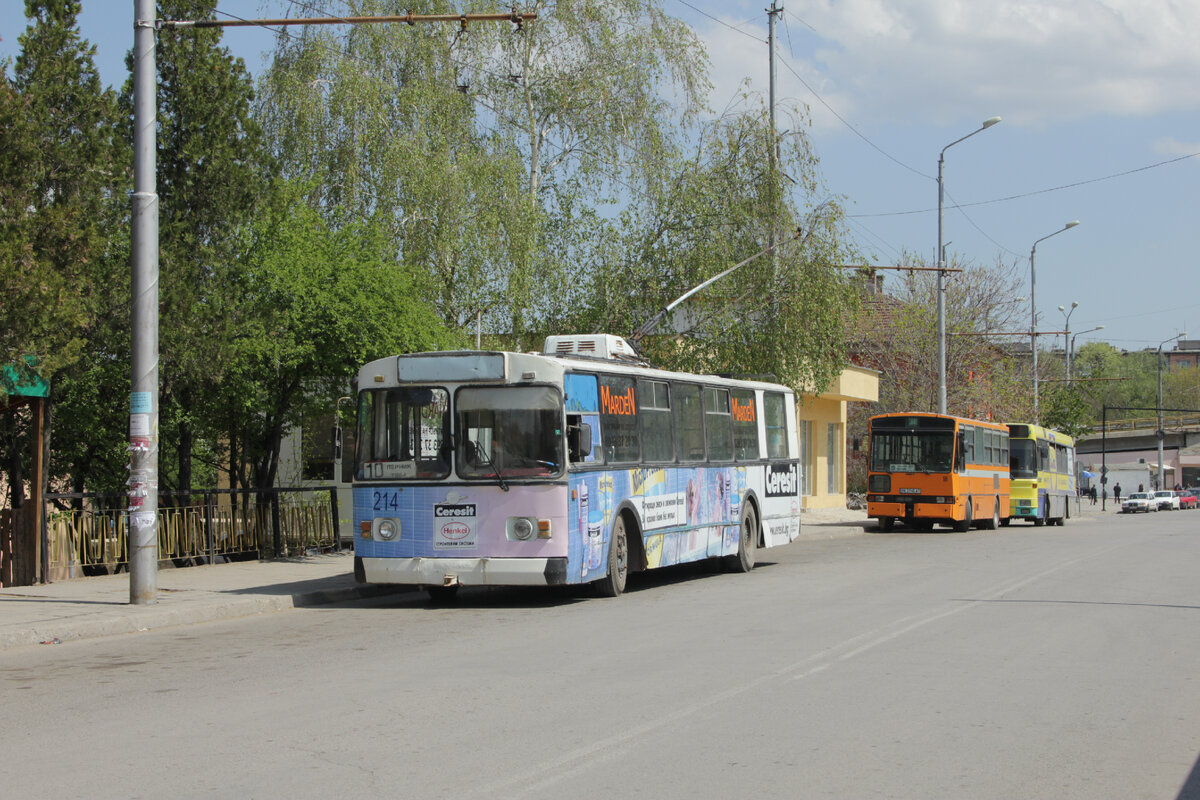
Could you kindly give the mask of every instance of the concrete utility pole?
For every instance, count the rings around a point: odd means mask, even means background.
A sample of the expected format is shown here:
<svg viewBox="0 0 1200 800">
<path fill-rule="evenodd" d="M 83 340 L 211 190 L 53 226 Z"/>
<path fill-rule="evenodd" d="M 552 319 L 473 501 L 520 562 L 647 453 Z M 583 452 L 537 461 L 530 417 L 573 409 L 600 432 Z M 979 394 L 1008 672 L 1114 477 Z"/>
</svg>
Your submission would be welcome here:
<svg viewBox="0 0 1200 800">
<path fill-rule="evenodd" d="M 1186 338 L 1188 333 L 1184 332 L 1163 341 L 1157 346 L 1156 355 L 1157 377 L 1157 425 L 1156 429 L 1157 451 L 1157 489 L 1161 490 L 1166 488 L 1164 480 L 1164 466 L 1163 443 L 1165 436 L 1163 417 L 1162 358 L 1162 346 L 1170 342 Z"/>
<path fill-rule="evenodd" d="M 774 189 L 778 184 L 777 178 L 780 153 L 777 135 L 776 112 L 776 17 L 784 11 L 778 0 L 772 0 L 772 6 L 767 10 L 768 14 L 769 83 L 769 119 L 771 140 L 768 154 L 770 179 L 772 188 L 772 199 L 774 199 Z M 774 248 L 777 240 L 773 219 L 769 229 L 768 247 Z M 772 276 L 778 276 L 778 252 L 772 249 Z"/>
<path fill-rule="evenodd" d="M 1039 405 L 1039 383 L 1038 368 L 1036 290 L 1036 272 L 1035 263 L 1037 245 L 1043 241 L 1066 231 L 1080 224 L 1079 220 L 1073 220 L 1066 223 L 1062 228 L 1035 241 L 1031 247 L 1030 260 L 1030 297 L 1031 319 L 1030 333 L 1032 360 L 1033 388 L 1033 424 L 1040 424 Z"/>
<path fill-rule="evenodd" d="M 129 430 L 130 471 L 129 488 L 129 543 L 130 603 L 151 604 L 156 602 L 158 554 L 157 550 L 159 381 L 158 370 L 159 290 L 159 219 L 156 186 L 156 41 L 155 0 L 136 0 L 134 31 L 134 191 L 132 197 L 132 361 Z"/>
<path fill-rule="evenodd" d="M 945 311 L 945 275 L 947 271 L 943 235 L 944 201 L 944 167 L 946 150 L 1002 121 L 1001 117 L 995 116 L 984 120 L 979 128 L 945 146 L 939 154 L 937 177 L 938 194 L 937 219 L 937 231 L 938 239 L 936 255 L 937 271 L 937 291 L 936 302 L 937 324 L 937 352 L 936 356 L 938 373 L 938 414 L 947 414 L 946 316 Z"/>
<path fill-rule="evenodd" d="M 157 20 L 155 0 L 135 0 L 134 39 L 134 191 L 132 197 L 132 383 L 129 410 L 130 487 L 128 491 L 130 604 L 155 604 L 157 599 L 158 530 L 159 352 L 159 249 L 158 198 L 156 186 L 156 35 L 159 29 L 267 26 L 456 22 L 465 29 L 471 21 L 510 21 L 518 26 L 537 17 L 536 12 L 478 14 L 404 15 L 253 20 Z"/>
</svg>

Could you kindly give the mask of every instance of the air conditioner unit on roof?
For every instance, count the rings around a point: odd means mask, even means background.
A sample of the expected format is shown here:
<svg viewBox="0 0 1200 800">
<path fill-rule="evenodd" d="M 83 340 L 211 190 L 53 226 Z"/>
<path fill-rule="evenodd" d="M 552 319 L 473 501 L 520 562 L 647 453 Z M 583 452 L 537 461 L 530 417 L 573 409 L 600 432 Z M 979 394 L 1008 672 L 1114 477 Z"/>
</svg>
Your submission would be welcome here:
<svg viewBox="0 0 1200 800">
<path fill-rule="evenodd" d="M 637 358 L 637 352 L 621 337 L 608 334 L 594 334 L 592 335 L 576 335 L 548 336 L 544 343 L 543 354 L 554 355 L 574 355 L 605 359 L 616 359 Z"/>
</svg>

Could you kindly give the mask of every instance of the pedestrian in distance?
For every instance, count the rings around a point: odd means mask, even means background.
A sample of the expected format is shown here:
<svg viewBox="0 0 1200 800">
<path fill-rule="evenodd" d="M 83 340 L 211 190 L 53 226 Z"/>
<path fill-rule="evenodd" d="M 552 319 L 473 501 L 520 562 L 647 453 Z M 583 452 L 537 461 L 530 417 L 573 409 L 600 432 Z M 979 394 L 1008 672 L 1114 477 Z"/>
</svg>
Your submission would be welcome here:
<svg viewBox="0 0 1200 800">
<path fill-rule="evenodd" d="M 1139 483 L 1138 488 L 1138 492 L 1141 493 L 1145 491 L 1144 489 L 1144 485 L 1141 483 Z"/>
<path fill-rule="evenodd" d="M 1121 487 L 1119 482 L 1115 484 L 1113 492 L 1114 496 L 1114 502 L 1118 504 L 1120 503 Z"/>
<path fill-rule="evenodd" d="M 1093 485 L 1090 489 L 1089 493 L 1091 505 L 1095 505 L 1097 501 L 1097 488 Z"/>
</svg>

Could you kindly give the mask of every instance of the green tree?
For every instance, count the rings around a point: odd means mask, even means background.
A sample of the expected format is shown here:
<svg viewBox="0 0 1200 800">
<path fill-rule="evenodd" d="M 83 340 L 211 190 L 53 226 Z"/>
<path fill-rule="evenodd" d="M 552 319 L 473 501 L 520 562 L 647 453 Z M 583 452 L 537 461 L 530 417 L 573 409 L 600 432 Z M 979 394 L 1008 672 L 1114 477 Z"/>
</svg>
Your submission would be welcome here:
<svg viewBox="0 0 1200 800">
<path fill-rule="evenodd" d="M 1167 370 L 1164 365 L 1163 382 L 1163 407 L 1193 410 L 1200 414 L 1200 367 L 1178 367 Z"/>
<path fill-rule="evenodd" d="M 529 246 L 523 231 L 537 214 L 520 201 L 520 162 L 478 123 L 462 72 L 463 49 L 474 34 L 459 36 L 456 27 L 445 25 L 363 25 L 350 28 L 343 43 L 327 29 L 311 29 L 279 40 L 273 65 L 263 80 L 259 113 L 284 177 L 305 180 L 310 188 L 309 201 L 334 228 L 372 218 L 385 225 L 404 264 L 431 276 L 435 307 L 447 324 L 464 326 L 479 312 L 504 305 L 516 280 L 514 250 Z M 345 14 L 361 15 L 396 10 L 379 2 L 347 4 Z M 444 2 L 414 9 L 421 12 L 450 11 Z"/>
<path fill-rule="evenodd" d="M 27 0 L 24 11 L 32 23 L 19 38 L 21 50 L 16 59 L 12 81 L 5 79 L 0 99 L 5 157 L 0 195 L 0 247 L 4 252 L 2 280 L 6 301 L 0 314 L 0 361 L 13 364 L 23 355 L 35 355 L 39 371 L 46 376 L 79 357 L 84 335 L 94 315 L 92 288 L 103 278 L 95 270 L 105 247 L 103 206 L 113 187 L 113 95 L 102 89 L 94 63 L 94 48 L 81 37 L 77 22 L 79 0 Z"/>
<path fill-rule="evenodd" d="M 309 187 L 283 186 L 278 197 L 244 230 L 244 269 L 228 273 L 217 307 L 239 330 L 234 352 L 218 374 L 212 405 L 223 414 L 222 427 L 229 433 L 234 462 L 247 465 L 250 473 L 237 475 L 240 483 L 270 488 L 276 480 L 281 439 L 309 413 L 333 410 L 362 363 L 388 354 L 444 348 L 458 343 L 439 322 L 429 303 L 423 276 L 396 262 L 384 224 L 348 224 L 335 230 L 303 199 Z"/>
<path fill-rule="evenodd" d="M 79 373 L 86 370 L 94 352 L 104 349 L 104 334 L 122 285 L 112 253 L 109 233 L 114 227 L 113 211 L 124 173 L 115 143 L 115 97 L 102 87 L 94 63 L 94 48 L 81 37 L 77 22 L 80 4 L 77 0 L 28 1 L 24 10 L 31 23 L 19 40 L 22 48 L 15 62 L 11 81 L 6 75 L 0 90 L 0 137 L 5 155 L 0 176 L 0 288 L 7 300 L 0 308 L 0 363 L 23 362 L 26 355 L 51 385 L 45 447 L 52 429 L 57 439 L 72 444 L 79 432 L 69 386 Z M 73 468 L 58 461 L 50 466 L 55 473 L 68 475 Z M 53 422 L 61 410 L 62 423 Z"/>
<path fill-rule="evenodd" d="M 272 173 L 264 158 L 259 127 L 251 112 L 253 94 L 252 81 L 243 63 L 220 44 L 220 29 L 162 30 L 157 39 L 157 186 L 160 214 L 160 435 L 163 445 L 159 485 L 189 491 L 193 482 L 194 454 L 210 451 L 220 432 L 207 425 L 204 402 L 212 390 L 212 368 L 231 357 L 233 337 L 238 333 L 220 311 L 225 272 L 238 269 L 237 229 L 252 216 L 264 179 Z M 213 17 L 215 0 L 163 0 L 157 7 L 161 19 L 201 19 Z M 131 80 L 125 86 L 120 100 L 127 119 L 132 120 L 133 89 Z M 201 479 L 207 482 L 214 477 L 211 463 Z M 132 143 L 132 127 L 125 128 L 126 139 Z M 132 53 L 126 58 L 132 74 Z"/>
<path fill-rule="evenodd" d="M 1087 435 L 1095 429 L 1097 420 L 1086 398 L 1085 393 L 1078 384 L 1053 386 L 1043 391 L 1040 398 L 1039 416 L 1042 425 L 1062 432 L 1076 438 Z"/>
<path fill-rule="evenodd" d="M 1092 419 L 1099 421 L 1104 415 L 1104 406 L 1111 408 L 1106 417 L 1110 420 L 1127 418 L 1154 417 L 1157 397 L 1157 372 L 1154 351 L 1122 351 L 1105 342 L 1090 342 L 1077 348 L 1072 364 L 1073 385 L 1079 389 L 1092 411 Z"/>
<path fill-rule="evenodd" d="M 513 248 L 512 276 L 505 287 L 508 312 L 493 320 L 492 325 L 511 334 L 521 346 L 528 346 L 588 300 L 579 291 L 597 270 L 612 270 L 614 252 L 603 243 L 612 240 L 613 228 L 600 222 L 608 205 L 629 202 L 647 186 L 659 186 L 672 180 L 661 170 L 691 133 L 688 126 L 702 110 L 709 86 L 703 47 L 689 26 L 665 13 L 660 0 L 536 0 L 527 8 L 539 17 L 515 34 L 493 28 L 471 41 L 483 46 L 473 49 L 470 73 L 478 88 L 476 99 L 496 121 L 502 148 L 519 154 L 525 170 L 524 202 L 539 223 L 523 226 L 524 246 Z"/>
<path fill-rule="evenodd" d="M 513 347 L 523 347 L 563 314 L 581 282 L 580 243 L 597 231 L 595 209 L 612 201 L 614 188 L 629 184 L 629 175 L 651 173 L 659 142 L 678 136 L 661 79 L 674 81 L 693 110 L 702 82 L 702 54 L 689 28 L 662 13 L 658 0 L 535 2 L 538 19 L 515 32 L 509 24 L 475 24 L 466 33 L 451 26 L 357 26 L 340 43 L 326 30 L 280 40 L 273 67 L 263 86 L 263 118 L 287 175 L 317 176 L 317 206 L 357 219 L 381 213 L 392 220 L 397 246 L 407 264 L 433 275 L 439 312 L 449 324 L 467 325 L 480 313 L 487 331 L 505 334 Z M 344 3 L 346 15 L 393 10 L 387 3 Z M 429 2 L 413 9 L 425 13 L 449 11 L 445 2 Z M 501 4 L 489 3 L 472 10 L 497 11 Z"/>
<path fill-rule="evenodd" d="M 690 299 L 644 343 L 645 352 L 662 365 L 701 371 L 770 374 L 793 387 L 821 390 L 845 365 L 845 324 L 854 318 L 857 296 L 841 266 L 846 257 L 838 243 L 841 209 L 834 201 L 818 202 L 820 182 L 810 145 L 803 134 L 790 135 L 783 144 L 778 169 L 772 172 L 762 154 L 771 150 L 774 140 L 765 108 L 751 107 L 704 125 L 689 157 L 661 155 L 657 180 L 647 181 L 603 241 L 615 243 L 615 249 L 600 256 L 589 287 L 589 311 L 576 324 L 617 332 L 632 332 L 683 293 L 777 242 L 777 251 L 762 255 Z M 793 205 L 796 194 L 807 209 Z"/>
</svg>

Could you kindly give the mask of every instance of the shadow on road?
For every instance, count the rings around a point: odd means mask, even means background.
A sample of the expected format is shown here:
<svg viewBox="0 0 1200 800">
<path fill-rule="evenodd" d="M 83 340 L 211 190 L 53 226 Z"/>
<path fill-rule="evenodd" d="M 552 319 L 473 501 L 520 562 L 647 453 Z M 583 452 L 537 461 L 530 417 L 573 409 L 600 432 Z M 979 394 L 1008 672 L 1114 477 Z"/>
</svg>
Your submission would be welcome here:
<svg viewBox="0 0 1200 800">
<path fill-rule="evenodd" d="M 1176 800 L 1200 800 L 1200 757 L 1198 757 L 1188 777 L 1177 796 Z"/>
<path fill-rule="evenodd" d="M 463 586 L 453 592 L 428 592 L 415 586 L 395 587 L 404 592 L 386 603 L 390 608 L 426 608 L 431 610 L 452 608 L 475 609 L 551 608 L 583 602 L 603 602 L 606 598 L 600 597 L 595 586 L 583 584 L 548 587 L 496 586 Z M 717 561 L 701 561 L 661 568 L 630 574 L 624 593 L 631 595 L 679 584 L 717 579 L 724 575 L 738 577 L 725 572 Z M 755 571 L 771 569 L 777 562 L 760 560 L 755 567 Z"/>
</svg>

